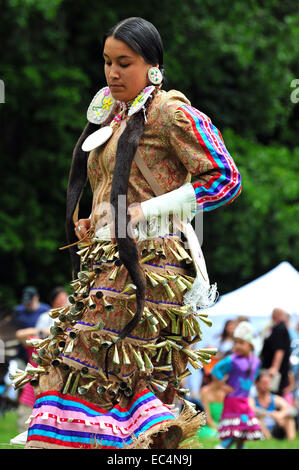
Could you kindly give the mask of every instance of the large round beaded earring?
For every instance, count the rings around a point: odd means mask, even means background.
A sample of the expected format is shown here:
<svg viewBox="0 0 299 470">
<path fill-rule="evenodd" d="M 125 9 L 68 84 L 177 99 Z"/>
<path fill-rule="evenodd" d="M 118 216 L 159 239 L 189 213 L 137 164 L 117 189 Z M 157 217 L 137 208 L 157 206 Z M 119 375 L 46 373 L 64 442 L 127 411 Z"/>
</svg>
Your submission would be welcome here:
<svg viewBox="0 0 299 470">
<path fill-rule="evenodd" d="M 163 76 L 159 68 L 157 67 L 150 67 L 148 71 L 148 76 L 149 80 L 153 85 L 157 85 L 161 84 L 163 80 Z"/>
</svg>

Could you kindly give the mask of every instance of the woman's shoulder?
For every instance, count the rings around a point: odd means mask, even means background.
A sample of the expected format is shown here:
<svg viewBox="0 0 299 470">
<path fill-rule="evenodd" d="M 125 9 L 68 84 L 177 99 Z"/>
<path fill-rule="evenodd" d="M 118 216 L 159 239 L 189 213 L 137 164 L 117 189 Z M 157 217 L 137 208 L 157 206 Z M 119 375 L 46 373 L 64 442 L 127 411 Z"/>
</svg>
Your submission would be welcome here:
<svg viewBox="0 0 299 470">
<path fill-rule="evenodd" d="M 179 112 L 179 108 L 183 106 L 191 106 L 189 99 L 181 92 L 177 90 L 171 90 L 167 91 L 163 90 L 159 90 L 154 101 L 154 108 L 159 114 L 163 120 L 168 121 L 173 121 L 177 112 Z"/>
</svg>

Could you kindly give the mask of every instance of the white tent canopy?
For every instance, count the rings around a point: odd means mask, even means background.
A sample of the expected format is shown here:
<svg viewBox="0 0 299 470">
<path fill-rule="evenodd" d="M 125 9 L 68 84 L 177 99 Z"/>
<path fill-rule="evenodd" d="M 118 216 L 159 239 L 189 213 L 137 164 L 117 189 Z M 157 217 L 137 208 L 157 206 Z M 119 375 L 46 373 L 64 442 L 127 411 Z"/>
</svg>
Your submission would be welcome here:
<svg viewBox="0 0 299 470">
<path fill-rule="evenodd" d="M 299 316 L 299 273 L 289 262 L 282 262 L 275 268 L 253 281 L 230 293 L 221 296 L 215 305 L 203 311 L 209 315 L 213 322 L 213 326 L 209 329 L 205 327 L 202 328 L 204 334 L 203 343 L 211 342 L 211 339 L 221 332 L 226 320 L 230 319 L 234 319 L 240 316 L 247 316 L 253 325 L 256 332 L 262 329 L 271 318 L 271 313 L 275 307 L 279 307 L 283 309 L 293 317 Z"/>
<path fill-rule="evenodd" d="M 211 316 L 222 314 L 254 316 L 271 315 L 272 311 L 275 307 L 279 307 L 291 314 L 299 313 L 299 273 L 289 262 L 282 262 L 275 268 L 253 281 L 230 293 L 221 296 L 217 303 L 206 311 Z"/>
</svg>

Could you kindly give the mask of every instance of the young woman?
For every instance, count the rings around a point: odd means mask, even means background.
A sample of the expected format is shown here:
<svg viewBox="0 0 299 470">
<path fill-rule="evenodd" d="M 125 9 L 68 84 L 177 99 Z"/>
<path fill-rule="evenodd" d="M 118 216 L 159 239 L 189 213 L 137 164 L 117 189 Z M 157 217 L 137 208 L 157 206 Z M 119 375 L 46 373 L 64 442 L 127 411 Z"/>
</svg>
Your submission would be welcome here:
<svg viewBox="0 0 299 470">
<path fill-rule="evenodd" d="M 194 350 L 188 346 L 200 339 L 201 333 L 195 310 L 213 301 L 215 289 L 210 286 L 197 239 L 190 223 L 196 211 L 213 209 L 231 201 L 240 193 L 240 176 L 219 132 L 207 116 L 193 108 L 183 94 L 174 90 L 166 92 L 162 88 L 164 74 L 162 41 L 156 27 L 141 18 L 129 18 L 114 26 L 104 37 L 103 54 L 107 86 L 100 90 L 91 102 L 87 112 L 88 122 L 75 148 L 69 182 L 67 204 L 67 230 L 74 270 L 73 291 L 68 309 L 50 312 L 57 320 L 49 339 L 39 347 L 39 369 L 34 375 L 37 396 L 29 427 L 27 447 L 106 448 L 178 448 L 185 438 L 196 432 L 203 420 L 184 401 L 185 390 L 179 387 L 182 379 L 188 375 L 188 359 L 195 368 L 208 361 L 212 351 Z M 78 203 L 88 175 L 93 194 L 90 218 L 77 220 Z M 178 418 L 173 412 L 173 400 L 176 395 L 186 404 Z"/>
</svg>

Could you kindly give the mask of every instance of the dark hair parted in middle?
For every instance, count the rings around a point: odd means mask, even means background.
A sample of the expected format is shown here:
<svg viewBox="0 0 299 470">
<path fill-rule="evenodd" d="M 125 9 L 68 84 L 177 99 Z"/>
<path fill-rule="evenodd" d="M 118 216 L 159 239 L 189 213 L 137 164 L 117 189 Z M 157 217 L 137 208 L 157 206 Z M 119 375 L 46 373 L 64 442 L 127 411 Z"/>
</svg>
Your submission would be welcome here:
<svg viewBox="0 0 299 470">
<path fill-rule="evenodd" d="M 131 17 L 121 21 L 114 26 L 104 35 L 103 42 L 103 49 L 107 38 L 111 36 L 126 43 L 129 46 L 143 58 L 145 62 L 151 65 L 158 64 L 164 80 L 164 70 L 163 47 L 162 39 L 158 31 L 153 24 L 142 18 L 138 17 Z"/>
</svg>

